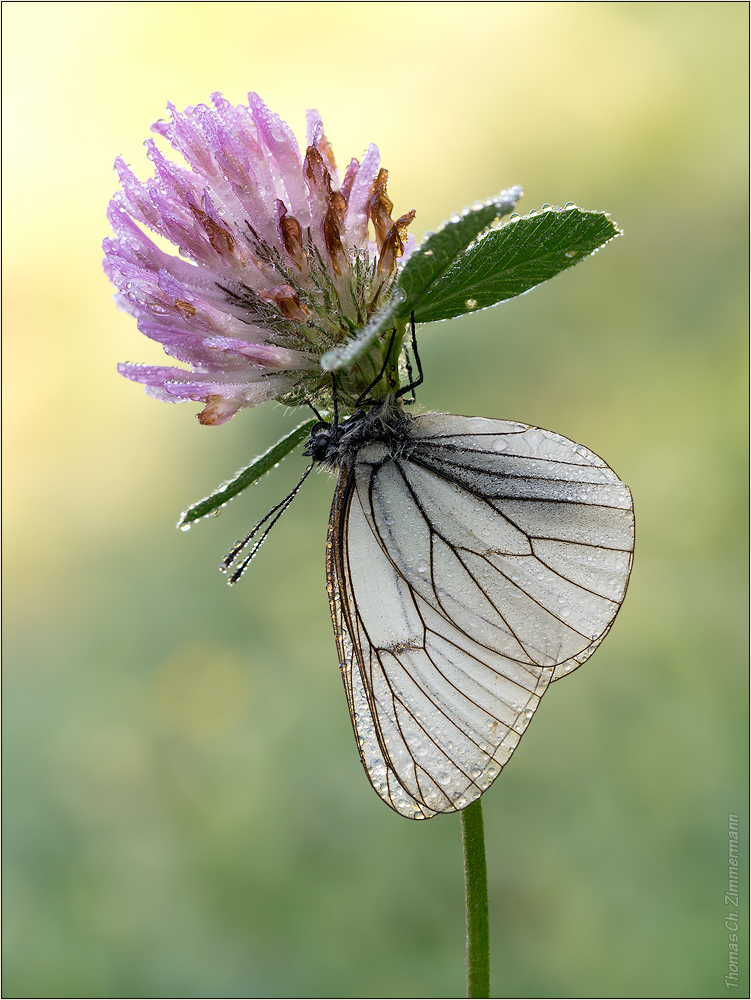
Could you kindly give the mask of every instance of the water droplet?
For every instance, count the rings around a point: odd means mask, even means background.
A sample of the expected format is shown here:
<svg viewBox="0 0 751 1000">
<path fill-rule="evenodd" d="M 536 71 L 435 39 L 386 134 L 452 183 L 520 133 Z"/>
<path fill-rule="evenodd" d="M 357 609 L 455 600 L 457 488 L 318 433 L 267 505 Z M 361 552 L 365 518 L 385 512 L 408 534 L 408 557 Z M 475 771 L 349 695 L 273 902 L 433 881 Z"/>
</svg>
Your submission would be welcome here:
<svg viewBox="0 0 751 1000">
<path fill-rule="evenodd" d="M 477 300 L 472 298 L 468 298 L 465 302 L 466 309 L 475 309 L 478 304 Z"/>
<path fill-rule="evenodd" d="M 587 449 L 581 445 L 577 445 L 574 449 L 575 453 L 581 456 L 587 456 Z"/>
<path fill-rule="evenodd" d="M 541 206 L 541 211 L 545 211 L 551 208 L 549 203 L 546 203 Z"/>
<path fill-rule="evenodd" d="M 507 448 L 507 442 L 502 438 L 496 438 L 493 443 L 493 450 L 498 452 L 503 451 Z"/>
<path fill-rule="evenodd" d="M 576 250 L 570 250 L 565 252 L 565 257 L 570 258 L 572 258 L 576 256 L 577 252 Z"/>
<path fill-rule="evenodd" d="M 433 251 L 431 250 L 426 250 L 423 252 L 423 256 L 433 256 Z"/>
<path fill-rule="evenodd" d="M 180 526 L 180 530 L 184 532 L 189 531 L 191 527 L 191 523 L 189 523 Z"/>
<path fill-rule="evenodd" d="M 481 768 L 477 765 L 473 765 L 471 769 L 471 774 L 472 778 L 476 778 L 480 776 L 481 772 Z"/>
<path fill-rule="evenodd" d="M 564 210 L 568 210 L 576 208 L 576 207 L 575 203 L 571 202 L 567 202 L 564 206 Z"/>
<path fill-rule="evenodd" d="M 518 213 L 511 213 L 509 217 L 508 221 L 511 221 L 519 219 L 520 217 Z"/>
<path fill-rule="evenodd" d="M 428 564 L 424 561 L 420 561 L 416 566 L 417 572 L 422 574 L 427 573 L 429 568 Z"/>
</svg>

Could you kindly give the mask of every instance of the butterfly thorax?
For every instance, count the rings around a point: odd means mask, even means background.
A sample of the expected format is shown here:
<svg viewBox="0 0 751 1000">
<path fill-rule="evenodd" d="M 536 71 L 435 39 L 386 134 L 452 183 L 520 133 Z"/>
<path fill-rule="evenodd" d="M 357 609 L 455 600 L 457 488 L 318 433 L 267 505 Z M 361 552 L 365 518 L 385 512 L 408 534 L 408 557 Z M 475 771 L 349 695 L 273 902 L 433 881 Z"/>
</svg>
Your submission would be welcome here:
<svg viewBox="0 0 751 1000">
<path fill-rule="evenodd" d="M 340 423 L 320 422 L 313 427 L 304 454 L 332 469 L 351 464 L 361 449 L 368 445 L 379 443 L 386 445 L 385 461 L 404 455 L 410 443 L 412 417 L 404 410 L 400 401 L 393 396 L 387 396 L 383 401 L 366 411 L 358 410 Z"/>
</svg>

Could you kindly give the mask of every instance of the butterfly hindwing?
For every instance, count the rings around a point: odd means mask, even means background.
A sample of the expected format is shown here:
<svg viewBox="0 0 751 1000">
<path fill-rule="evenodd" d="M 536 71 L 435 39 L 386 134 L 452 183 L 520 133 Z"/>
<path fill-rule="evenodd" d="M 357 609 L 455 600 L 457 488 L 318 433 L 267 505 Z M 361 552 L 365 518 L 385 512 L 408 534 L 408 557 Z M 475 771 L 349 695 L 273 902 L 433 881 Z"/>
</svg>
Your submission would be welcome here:
<svg viewBox="0 0 751 1000">
<path fill-rule="evenodd" d="M 391 459 L 384 443 L 365 445 L 352 465 L 342 468 L 332 510 L 327 565 L 333 618 L 345 688 L 363 763 L 376 792 L 400 814 L 419 819 L 463 808 L 487 789 L 513 752 L 549 682 L 576 667 L 588 657 L 607 632 L 625 592 L 634 536 L 629 491 L 598 457 L 556 434 L 510 422 L 430 414 L 410 419 L 411 440 L 402 457 Z"/>
</svg>

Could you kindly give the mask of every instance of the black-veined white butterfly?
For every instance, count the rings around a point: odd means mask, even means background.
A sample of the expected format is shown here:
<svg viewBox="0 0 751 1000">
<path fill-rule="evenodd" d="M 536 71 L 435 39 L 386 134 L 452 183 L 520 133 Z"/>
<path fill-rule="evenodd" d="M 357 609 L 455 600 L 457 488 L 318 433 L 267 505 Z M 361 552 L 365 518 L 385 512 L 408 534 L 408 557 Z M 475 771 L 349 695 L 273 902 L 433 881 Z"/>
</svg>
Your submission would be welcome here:
<svg viewBox="0 0 751 1000">
<path fill-rule="evenodd" d="M 362 763 L 377 794 L 399 814 L 416 820 L 461 810 L 487 790 L 515 750 L 549 684 L 580 666 L 604 639 L 623 601 L 632 564 L 634 525 L 631 492 L 599 456 L 558 434 L 511 421 L 433 413 L 413 416 L 402 407 L 401 391 L 344 420 L 314 425 L 305 454 L 338 471 L 326 549 L 327 585 L 342 676 Z M 268 517 L 275 524 L 305 479 L 224 561 L 226 570 Z M 232 576 L 239 577 L 259 543 Z"/>
</svg>

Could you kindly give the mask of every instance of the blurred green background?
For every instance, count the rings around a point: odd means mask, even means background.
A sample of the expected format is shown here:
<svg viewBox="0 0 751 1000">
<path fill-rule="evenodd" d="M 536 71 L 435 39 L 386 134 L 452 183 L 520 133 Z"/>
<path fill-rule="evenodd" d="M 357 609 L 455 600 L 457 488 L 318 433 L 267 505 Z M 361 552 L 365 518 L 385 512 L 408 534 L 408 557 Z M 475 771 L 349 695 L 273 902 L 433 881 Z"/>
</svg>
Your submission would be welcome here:
<svg viewBox="0 0 751 1000">
<path fill-rule="evenodd" d="M 637 511 L 637 555 L 629 596 L 608 641 L 584 670 L 550 690 L 518 755 L 484 800 L 490 877 L 494 997 L 714 997 L 727 992 L 727 816 L 746 815 L 745 543 L 746 3 L 36 3 L 8 2 L 4 6 L 6 465 L 5 632 L 5 997 L 458 997 L 464 994 L 464 926 L 459 818 L 412 823 L 393 815 L 374 795 L 359 765 L 338 672 L 324 585 L 324 542 L 333 482 L 324 474 L 310 480 L 240 586 L 228 590 L 216 567 L 228 546 L 292 485 L 303 465 L 296 455 L 220 515 L 185 535 L 174 530 L 177 514 L 300 421 L 277 406 L 246 411 L 222 428 L 199 427 L 194 404 L 166 407 L 116 375 L 115 363 L 164 357 L 113 304 L 99 258 L 117 153 L 147 175 L 143 141 L 168 100 L 183 108 L 219 90 L 236 103 L 254 89 L 302 135 L 306 107 L 318 106 L 340 162 L 378 142 L 397 211 L 417 208 L 417 236 L 454 211 L 515 182 L 526 188 L 520 211 L 568 202 L 609 211 L 627 234 L 594 258 L 520 299 L 478 315 L 423 330 L 424 407 L 526 421 L 556 430 L 599 452 L 633 489 Z"/>
</svg>

